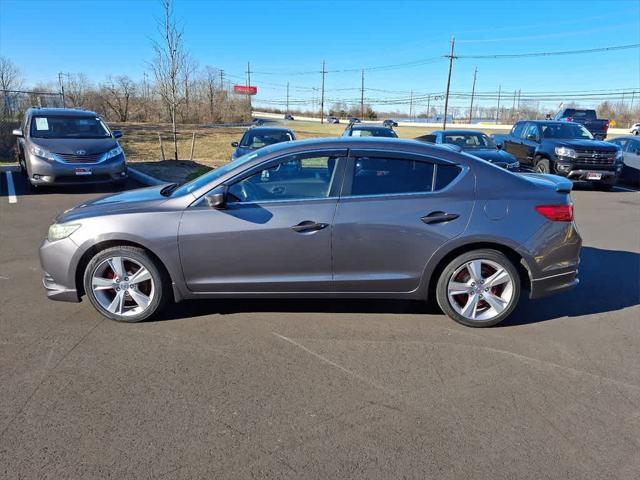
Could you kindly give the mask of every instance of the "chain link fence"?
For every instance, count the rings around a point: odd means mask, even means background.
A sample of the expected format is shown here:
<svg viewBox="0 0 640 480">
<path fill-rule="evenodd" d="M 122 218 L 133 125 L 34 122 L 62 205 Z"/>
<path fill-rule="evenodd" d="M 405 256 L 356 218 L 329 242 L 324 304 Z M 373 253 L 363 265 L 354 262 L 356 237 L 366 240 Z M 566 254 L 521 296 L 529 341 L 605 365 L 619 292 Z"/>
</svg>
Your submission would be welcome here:
<svg viewBox="0 0 640 480">
<path fill-rule="evenodd" d="M 31 107 L 63 107 L 62 95 L 60 93 L 32 91 L 6 90 L 0 90 L 0 162 L 14 161 L 16 157 L 16 139 L 12 133 L 13 129 L 18 128 L 27 109 Z"/>
</svg>

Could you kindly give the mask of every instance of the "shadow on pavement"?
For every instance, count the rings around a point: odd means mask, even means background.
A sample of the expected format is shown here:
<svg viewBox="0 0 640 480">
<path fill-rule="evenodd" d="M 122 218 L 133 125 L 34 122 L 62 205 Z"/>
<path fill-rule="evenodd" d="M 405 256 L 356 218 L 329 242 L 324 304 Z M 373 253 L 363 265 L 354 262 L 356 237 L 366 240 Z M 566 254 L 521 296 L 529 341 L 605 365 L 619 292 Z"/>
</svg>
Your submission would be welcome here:
<svg viewBox="0 0 640 480">
<path fill-rule="evenodd" d="M 565 317 L 574 317 L 615 311 L 640 304 L 640 254 L 632 252 L 601 249 L 592 247 L 583 247 L 581 253 L 581 261 L 579 269 L 580 284 L 572 290 L 557 295 L 535 300 L 522 299 L 515 311 L 501 326 L 506 326 L 533 323 Z"/>
<path fill-rule="evenodd" d="M 580 274 L 580 284 L 572 290 L 553 296 L 532 301 L 526 298 L 527 291 L 512 316 L 497 328 L 521 325 L 546 321 L 566 317 L 575 317 L 614 311 L 640 304 L 640 254 L 632 252 L 583 247 L 581 255 Z M 203 316 L 213 314 L 232 314 L 246 312 L 324 313 L 423 314 L 442 314 L 435 302 L 405 301 L 401 300 L 297 299 L 218 299 L 210 300 L 185 301 L 167 308 L 158 320 L 169 320 Z"/>
</svg>

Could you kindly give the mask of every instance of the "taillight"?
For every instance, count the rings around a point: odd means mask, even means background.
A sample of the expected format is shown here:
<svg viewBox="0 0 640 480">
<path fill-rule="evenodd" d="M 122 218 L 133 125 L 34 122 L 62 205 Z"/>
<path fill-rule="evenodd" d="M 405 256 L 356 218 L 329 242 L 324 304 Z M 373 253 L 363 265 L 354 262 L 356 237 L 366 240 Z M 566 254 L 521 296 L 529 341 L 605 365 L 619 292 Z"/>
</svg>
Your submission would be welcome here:
<svg viewBox="0 0 640 480">
<path fill-rule="evenodd" d="M 609 127 L 610 126 L 608 121 L 606 122 L 605 123 L 605 131 L 607 131 Z"/>
<path fill-rule="evenodd" d="M 535 210 L 546 218 L 552 221 L 558 221 L 569 222 L 573 220 L 573 204 L 563 204 L 561 205 L 540 205 L 535 207 Z"/>
</svg>

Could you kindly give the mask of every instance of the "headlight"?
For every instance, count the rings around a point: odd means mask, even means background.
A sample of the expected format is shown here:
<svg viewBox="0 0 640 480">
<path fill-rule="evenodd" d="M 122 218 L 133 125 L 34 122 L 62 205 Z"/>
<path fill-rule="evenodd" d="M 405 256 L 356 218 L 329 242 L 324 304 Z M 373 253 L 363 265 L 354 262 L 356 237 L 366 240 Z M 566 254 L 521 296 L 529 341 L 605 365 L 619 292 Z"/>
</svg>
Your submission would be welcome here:
<svg viewBox="0 0 640 480">
<path fill-rule="evenodd" d="M 122 148 L 118 145 L 118 146 L 111 150 L 103 154 L 102 158 L 101 156 L 101 161 L 104 161 L 110 159 L 119 155 L 123 154 L 123 152 Z"/>
<path fill-rule="evenodd" d="M 616 153 L 615 158 L 616 161 L 623 161 L 623 152 L 620 148 Z"/>
<path fill-rule="evenodd" d="M 520 165 L 519 161 L 516 161 L 508 165 L 508 168 L 511 169 L 515 169 L 520 167 Z"/>
<path fill-rule="evenodd" d="M 50 242 L 66 238 L 69 236 L 79 228 L 80 228 L 80 224 L 63 224 L 53 223 L 49 228 L 47 237 Z"/>
<path fill-rule="evenodd" d="M 577 155 L 575 150 L 570 148 L 564 147 L 555 147 L 555 152 L 557 156 L 573 158 L 577 158 Z"/>
<path fill-rule="evenodd" d="M 29 149 L 30 153 L 33 155 L 54 161 L 59 161 L 58 157 L 54 154 L 48 151 L 33 144 L 30 144 Z"/>
</svg>

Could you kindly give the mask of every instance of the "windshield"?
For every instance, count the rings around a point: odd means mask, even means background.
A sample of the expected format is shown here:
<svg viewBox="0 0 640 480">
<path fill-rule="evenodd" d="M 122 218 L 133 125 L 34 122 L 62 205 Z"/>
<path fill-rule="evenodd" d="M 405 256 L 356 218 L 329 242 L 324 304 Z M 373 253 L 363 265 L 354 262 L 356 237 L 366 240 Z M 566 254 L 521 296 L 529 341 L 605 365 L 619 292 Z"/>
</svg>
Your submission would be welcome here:
<svg viewBox="0 0 640 480">
<path fill-rule="evenodd" d="M 171 194 L 178 196 L 190 193 L 211 182 L 219 178 L 249 160 L 256 158 L 259 153 L 251 153 L 242 156 L 195 179 L 182 185 L 174 190 Z"/>
<path fill-rule="evenodd" d="M 75 139 L 96 139 L 107 138 L 112 135 L 104 124 L 98 117 L 46 116 L 33 116 L 31 123 L 31 137 L 36 138 L 49 138 L 62 139 L 66 138 Z"/>
<path fill-rule="evenodd" d="M 246 132 L 241 141 L 240 147 L 254 150 L 262 148 L 269 145 L 294 140 L 290 132 L 275 131 L 250 131 L 252 130 Z"/>
<path fill-rule="evenodd" d="M 457 145 L 463 149 L 476 148 L 495 148 L 495 144 L 487 135 L 479 133 L 464 133 L 462 134 L 450 134 L 444 135 L 443 143 Z"/>
<path fill-rule="evenodd" d="M 542 137 L 548 139 L 580 139 L 591 140 L 594 138 L 590 132 L 586 128 L 579 124 L 563 123 L 557 123 L 555 124 L 541 125 Z"/>
</svg>

